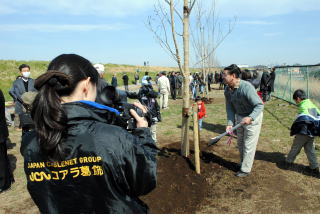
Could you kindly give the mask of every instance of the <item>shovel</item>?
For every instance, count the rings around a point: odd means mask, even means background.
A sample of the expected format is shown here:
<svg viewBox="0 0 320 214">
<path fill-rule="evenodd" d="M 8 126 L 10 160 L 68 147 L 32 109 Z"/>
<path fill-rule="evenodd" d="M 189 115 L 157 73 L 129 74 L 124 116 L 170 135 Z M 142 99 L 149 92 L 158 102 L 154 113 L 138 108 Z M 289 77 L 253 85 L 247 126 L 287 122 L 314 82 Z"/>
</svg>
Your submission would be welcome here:
<svg viewBox="0 0 320 214">
<path fill-rule="evenodd" d="M 230 132 L 232 132 L 243 125 L 243 124 L 240 123 L 238 124 L 231 129 L 227 132 L 225 132 L 213 138 L 211 138 L 208 144 L 208 146 L 211 146 L 217 143 L 221 138 L 225 136 Z"/>
</svg>

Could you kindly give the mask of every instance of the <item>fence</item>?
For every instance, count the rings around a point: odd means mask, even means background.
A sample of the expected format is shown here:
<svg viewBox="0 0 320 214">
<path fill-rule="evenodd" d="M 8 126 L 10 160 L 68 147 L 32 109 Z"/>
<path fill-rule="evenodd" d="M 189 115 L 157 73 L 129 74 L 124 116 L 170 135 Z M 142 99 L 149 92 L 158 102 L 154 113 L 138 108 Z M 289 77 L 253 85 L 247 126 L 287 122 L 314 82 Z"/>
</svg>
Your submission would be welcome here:
<svg viewBox="0 0 320 214">
<path fill-rule="evenodd" d="M 289 102 L 294 103 L 292 96 L 295 90 L 302 89 L 306 92 L 308 97 L 314 101 L 319 107 L 320 103 L 320 86 L 319 88 L 320 80 L 320 65 L 306 65 L 302 66 L 282 66 L 276 67 L 276 77 L 274 87 L 274 91 L 273 96 L 283 99 Z"/>
</svg>

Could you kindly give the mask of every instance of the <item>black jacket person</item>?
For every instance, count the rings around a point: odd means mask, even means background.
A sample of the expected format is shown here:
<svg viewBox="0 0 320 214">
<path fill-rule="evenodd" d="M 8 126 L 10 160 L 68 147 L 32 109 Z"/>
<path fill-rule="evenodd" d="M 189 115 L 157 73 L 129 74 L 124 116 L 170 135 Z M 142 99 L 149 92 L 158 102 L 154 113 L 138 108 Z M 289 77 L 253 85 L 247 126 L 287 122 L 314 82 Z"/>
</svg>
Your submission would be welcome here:
<svg viewBox="0 0 320 214">
<path fill-rule="evenodd" d="M 152 85 L 148 83 L 148 81 L 143 79 L 142 83 L 142 87 L 140 88 L 138 93 L 132 92 L 127 92 L 127 96 L 132 99 L 138 99 L 140 102 L 142 104 L 147 108 L 149 113 L 150 113 L 151 117 L 150 129 L 152 134 L 152 139 L 157 142 L 156 130 L 156 126 L 157 122 L 160 122 L 161 120 L 160 106 L 159 106 L 156 98 L 158 97 L 158 93 L 154 91 Z"/>
<path fill-rule="evenodd" d="M 156 149 L 145 120 L 137 115 L 135 111 L 130 111 L 137 122 L 137 128 L 130 133 L 120 127 L 108 124 L 117 110 L 95 103 L 96 84 L 98 79 L 96 72 L 89 61 L 77 55 L 70 54 L 58 56 L 51 62 L 46 73 L 38 78 L 35 85 L 39 90 L 39 94 L 35 99 L 32 111 L 32 116 L 36 125 L 35 131 L 24 135 L 21 152 L 24 157 L 24 166 L 28 184 L 28 190 L 34 201 L 42 213 L 147 213 L 148 207 L 138 197 L 151 191 L 156 186 Z M 53 102 L 56 98 L 60 102 Z M 142 108 L 142 104 L 137 106 Z"/>
<path fill-rule="evenodd" d="M 10 188 L 12 183 L 14 182 L 14 180 L 12 172 L 10 168 L 10 162 L 7 153 L 7 149 L 6 142 L 9 135 L 9 134 L 5 118 L 5 101 L 3 93 L 1 89 L 0 90 L 0 193 Z"/>
</svg>

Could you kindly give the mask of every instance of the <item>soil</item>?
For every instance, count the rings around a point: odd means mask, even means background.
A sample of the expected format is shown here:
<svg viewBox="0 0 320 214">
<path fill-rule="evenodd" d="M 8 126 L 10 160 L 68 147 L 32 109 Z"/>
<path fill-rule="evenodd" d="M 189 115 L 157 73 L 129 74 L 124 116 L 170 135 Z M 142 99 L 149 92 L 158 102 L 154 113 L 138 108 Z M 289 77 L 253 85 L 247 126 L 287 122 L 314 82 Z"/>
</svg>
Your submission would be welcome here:
<svg viewBox="0 0 320 214">
<path fill-rule="evenodd" d="M 308 204 L 320 199 L 318 192 L 314 194 L 315 198 L 305 197 L 305 198 L 300 195 L 308 195 L 309 191 L 297 185 L 297 180 L 291 180 L 290 172 L 283 166 L 284 155 L 277 152 L 264 152 L 257 150 L 253 172 L 247 178 L 239 178 L 234 175 L 238 169 L 237 158 L 238 160 L 238 153 L 235 144 L 229 146 L 221 142 L 211 147 L 207 147 L 207 141 L 200 141 L 201 175 L 196 174 L 194 164 L 194 155 L 192 149 L 189 158 L 185 158 L 180 155 L 180 142 L 171 142 L 166 140 L 166 147 L 163 147 L 158 158 L 158 183 L 156 189 L 147 195 L 140 198 L 149 206 L 151 213 L 157 214 L 182 213 L 310 213 L 320 213 L 319 208 L 319 204 L 313 204 L 312 208 Z M 296 172 L 300 172 L 301 174 L 317 181 L 317 176 L 307 172 L 304 167 L 297 165 L 291 171 Z M 320 184 L 316 182 L 313 187 L 320 191 Z M 225 157 L 218 155 L 223 153 Z M 190 147 L 193 148 L 192 141 Z"/>
<path fill-rule="evenodd" d="M 141 199 L 147 203 L 151 210 L 151 213 L 187 213 L 190 209 L 194 210 L 198 208 L 201 203 L 208 195 L 208 191 L 209 185 L 205 177 L 195 173 L 193 164 L 191 159 L 180 156 L 179 143 L 175 143 L 167 147 L 162 148 L 158 158 L 158 172 L 157 177 L 158 179 L 157 188 L 152 192 Z M 209 170 L 210 166 L 207 167 Z"/>
</svg>

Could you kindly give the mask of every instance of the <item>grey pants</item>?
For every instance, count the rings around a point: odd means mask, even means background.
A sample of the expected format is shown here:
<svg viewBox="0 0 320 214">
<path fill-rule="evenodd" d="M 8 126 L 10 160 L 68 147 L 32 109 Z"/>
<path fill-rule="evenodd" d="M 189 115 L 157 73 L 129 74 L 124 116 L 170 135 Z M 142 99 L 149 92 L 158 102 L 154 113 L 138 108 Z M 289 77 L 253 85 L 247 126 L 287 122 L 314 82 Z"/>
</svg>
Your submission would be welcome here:
<svg viewBox="0 0 320 214">
<path fill-rule="evenodd" d="M 152 138 L 157 144 L 156 130 L 156 124 L 152 124 L 154 125 L 151 125 L 150 129 L 152 137 Z"/>
<path fill-rule="evenodd" d="M 297 134 L 294 139 L 291 149 L 287 157 L 286 161 L 289 163 L 293 163 L 296 157 L 300 152 L 303 146 L 308 159 L 309 163 L 311 169 L 314 169 L 318 167 L 317 157 L 315 152 L 314 137 L 309 137 L 311 136 Z"/>
<path fill-rule="evenodd" d="M 240 153 L 240 157 L 241 171 L 243 172 L 250 173 L 252 168 L 253 163 L 257 145 L 260 133 L 262 122 L 263 116 L 263 112 L 249 125 L 245 125 L 237 129 L 237 138 L 238 148 Z M 236 123 L 240 123 L 243 117 L 242 116 L 236 115 Z"/>
<path fill-rule="evenodd" d="M 5 108 L 5 116 L 7 125 L 12 126 L 14 123 L 14 121 L 12 120 L 10 112 L 6 109 L 8 108 Z"/>
<path fill-rule="evenodd" d="M 160 108 L 167 108 L 168 106 L 168 101 L 169 93 L 167 92 L 165 93 L 160 93 L 160 101 L 159 99 Z"/>
<path fill-rule="evenodd" d="M 15 113 L 14 122 L 14 127 L 17 128 L 21 128 L 20 121 L 20 115 Z"/>
</svg>

